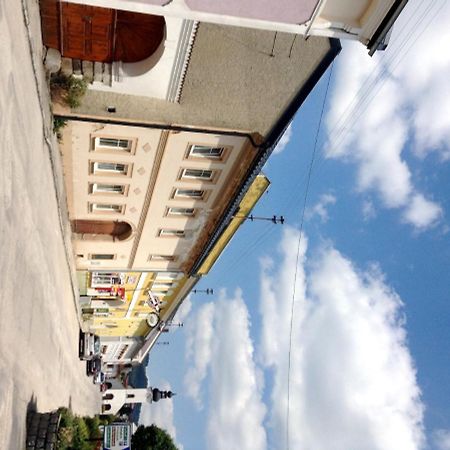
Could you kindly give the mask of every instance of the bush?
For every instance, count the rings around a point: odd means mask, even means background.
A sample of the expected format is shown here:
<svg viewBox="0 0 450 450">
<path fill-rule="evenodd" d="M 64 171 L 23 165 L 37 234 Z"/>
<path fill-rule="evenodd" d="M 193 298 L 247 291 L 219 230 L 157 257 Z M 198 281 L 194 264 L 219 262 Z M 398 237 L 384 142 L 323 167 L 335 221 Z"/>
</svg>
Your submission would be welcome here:
<svg viewBox="0 0 450 450">
<path fill-rule="evenodd" d="M 73 75 L 69 76 L 63 75 L 61 72 L 52 76 L 50 80 L 50 87 L 53 99 L 57 99 L 61 98 L 66 104 L 72 108 L 76 108 L 80 106 L 81 100 L 85 94 L 87 89 L 87 82 L 83 79 L 75 78 Z"/>
<path fill-rule="evenodd" d="M 97 416 L 93 418 L 87 417 L 82 417 L 74 416 L 70 410 L 66 408 L 60 408 L 59 411 L 61 415 L 60 426 L 58 432 L 57 450 L 94 450 L 97 443 L 88 441 L 86 439 L 96 438 L 100 437 L 100 432 L 98 428 L 101 422 Z"/>
<path fill-rule="evenodd" d="M 53 122 L 53 131 L 57 136 L 58 140 L 61 140 L 62 138 L 62 130 L 67 124 L 67 120 L 58 117 L 54 117 Z"/>
</svg>

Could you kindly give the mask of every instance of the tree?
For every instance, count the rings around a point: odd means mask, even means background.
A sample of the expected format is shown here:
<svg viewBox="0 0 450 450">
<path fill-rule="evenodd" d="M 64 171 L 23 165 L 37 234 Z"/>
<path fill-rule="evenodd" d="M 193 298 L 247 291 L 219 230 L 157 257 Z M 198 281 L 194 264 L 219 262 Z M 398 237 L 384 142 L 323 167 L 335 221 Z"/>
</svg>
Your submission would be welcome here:
<svg viewBox="0 0 450 450">
<path fill-rule="evenodd" d="M 132 437 L 132 446 L 133 450 L 178 450 L 174 443 L 172 438 L 165 430 L 160 428 L 153 424 L 146 427 L 142 425 L 139 426 Z"/>
</svg>

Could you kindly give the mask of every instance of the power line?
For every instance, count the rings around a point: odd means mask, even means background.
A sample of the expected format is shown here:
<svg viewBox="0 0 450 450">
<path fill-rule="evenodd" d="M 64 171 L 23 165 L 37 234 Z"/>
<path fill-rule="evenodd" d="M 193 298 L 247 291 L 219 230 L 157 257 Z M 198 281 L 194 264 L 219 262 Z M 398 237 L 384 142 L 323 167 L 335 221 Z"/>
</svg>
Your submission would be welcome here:
<svg viewBox="0 0 450 450">
<path fill-rule="evenodd" d="M 346 108 L 328 133 L 328 137 L 322 147 L 321 154 L 317 160 L 315 166 L 317 171 L 324 161 L 324 153 L 323 148 L 332 142 L 334 147 L 338 147 L 345 142 L 345 138 L 376 96 L 387 79 L 386 74 L 394 71 L 410 50 L 413 45 L 429 26 L 431 22 L 445 5 L 444 1 L 423 29 L 413 38 L 408 29 L 400 43 L 389 56 L 388 60 L 383 65 L 380 71 L 375 71 L 376 75 L 369 75 Z M 415 30 L 419 27 L 436 4 L 431 2 L 412 26 Z M 418 8 L 403 26 L 401 32 L 406 28 L 419 9 Z M 409 43 L 405 52 L 400 55 L 400 51 Z"/>
<path fill-rule="evenodd" d="M 377 88 L 374 95 L 365 83 L 366 93 L 356 103 L 352 111 L 348 114 L 341 127 L 339 133 L 341 140 L 348 134 L 349 130 L 346 125 L 358 111 L 360 116 L 366 109 L 380 89 L 382 85 L 386 80 L 385 74 L 389 70 L 393 71 L 403 59 L 412 46 L 425 31 L 445 4 L 444 2 L 431 18 L 423 29 L 411 40 L 411 36 L 407 36 L 403 41 L 388 63 L 384 67 L 370 84 Z M 289 450 L 290 446 L 290 428 L 289 424 L 290 412 L 290 385 L 293 323 L 296 286 L 303 226 L 307 197 L 310 185 L 319 133 L 321 126 L 325 104 L 331 77 L 331 70 L 326 90 L 313 150 L 310 167 L 308 173 L 300 226 L 297 250 L 292 299 L 291 304 L 290 330 L 289 335 L 287 387 L 286 435 L 286 448 Z M 395 63 L 395 65 L 392 65 L 399 51 L 403 49 L 408 41 L 410 44 L 408 48 Z M 416 23 L 416 26 L 420 25 L 431 10 L 429 6 Z M 364 104 L 371 92 L 372 96 L 362 110 L 357 111 L 357 108 Z M 354 101 L 360 94 L 362 87 L 355 95 L 354 100 L 350 103 L 345 112 L 350 108 Z M 339 120 L 334 126 L 332 131 L 336 130 Z M 345 114 L 341 114 L 341 121 L 342 119 Z M 405 25 L 402 30 L 407 27 Z"/>
<path fill-rule="evenodd" d="M 294 315 L 294 309 L 296 289 L 296 285 L 298 270 L 298 266 L 304 219 L 313 165 L 315 156 L 324 112 L 334 63 L 333 61 L 329 74 L 318 124 L 308 173 L 306 186 L 302 209 L 297 250 L 295 270 L 294 277 L 293 292 L 291 304 L 290 329 L 289 334 L 288 361 L 287 388 L 287 400 L 286 423 L 286 446 L 287 450 L 290 448 L 289 442 L 290 432 L 289 424 L 290 412 L 290 386 L 291 364 L 292 342 L 293 321 Z"/>
</svg>

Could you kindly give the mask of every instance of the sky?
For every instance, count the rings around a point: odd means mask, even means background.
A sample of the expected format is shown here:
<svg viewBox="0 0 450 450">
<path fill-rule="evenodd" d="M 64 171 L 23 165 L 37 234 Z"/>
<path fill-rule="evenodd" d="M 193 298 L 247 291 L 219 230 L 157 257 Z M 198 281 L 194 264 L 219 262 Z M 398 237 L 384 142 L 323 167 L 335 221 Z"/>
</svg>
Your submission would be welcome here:
<svg viewBox="0 0 450 450">
<path fill-rule="evenodd" d="M 411 0 L 394 27 L 388 49 L 370 58 L 362 44 L 343 42 L 343 50 L 298 113 L 264 169 L 272 184 L 252 213 L 259 216 L 283 215 L 287 223 L 253 222 L 244 224 L 210 273 L 199 282 L 197 289 L 214 288 L 214 295 L 192 294 L 182 305 L 176 319 L 184 324 L 163 336 L 152 351 L 147 370 L 151 385 L 176 391 L 174 400 L 143 406 L 140 422 L 166 427 L 182 450 L 262 449 L 345 450 L 450 450 L 450 236 L 449 229 L 450 85 L 450 4 L 445 1 L 424 2 Z M 324 104 L 324 113 L 315 147 L 315 140 Z M 312 164 L 311 177 L 307 187 L 308 171 Z"/>
</svg>

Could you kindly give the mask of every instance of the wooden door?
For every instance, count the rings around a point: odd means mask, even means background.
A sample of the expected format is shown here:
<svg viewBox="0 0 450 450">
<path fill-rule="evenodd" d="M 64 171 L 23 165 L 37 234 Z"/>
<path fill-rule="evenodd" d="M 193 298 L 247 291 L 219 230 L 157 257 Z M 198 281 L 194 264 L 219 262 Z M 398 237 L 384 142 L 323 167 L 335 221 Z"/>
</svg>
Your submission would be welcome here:
<svg viewBox="0 0 450 450">
<path fill-rule="evenodd" d="M 141 61 L 154 53 L 164 39 L 165 22 L 163 17 L 126 11 L 103 8 L 54 0 L 40 0 L 43 43 L 47 47 L 58 49 L 64 57 L 89 61 L 108 62 L 118 61 L 129 62 Z"/>
<path fill-rule="evenodd" d="M 114 9 L 101 8 L 85 5 L 69 3 L 61 3 L 62 29 L 62 54 L 67 57 L 91 61 L 107 62 L 112 60 L 113 50 L 113 39 L 115 15 Z"/>
<path fill-rule="evenodd" d="M 42 36 L 43 42 L 46 47 L 57 49 L 61 51 L 60 15 L 60 3 L 55 0 L 40 0 L 40 6 L 41 20 Z"/>
</svg>

